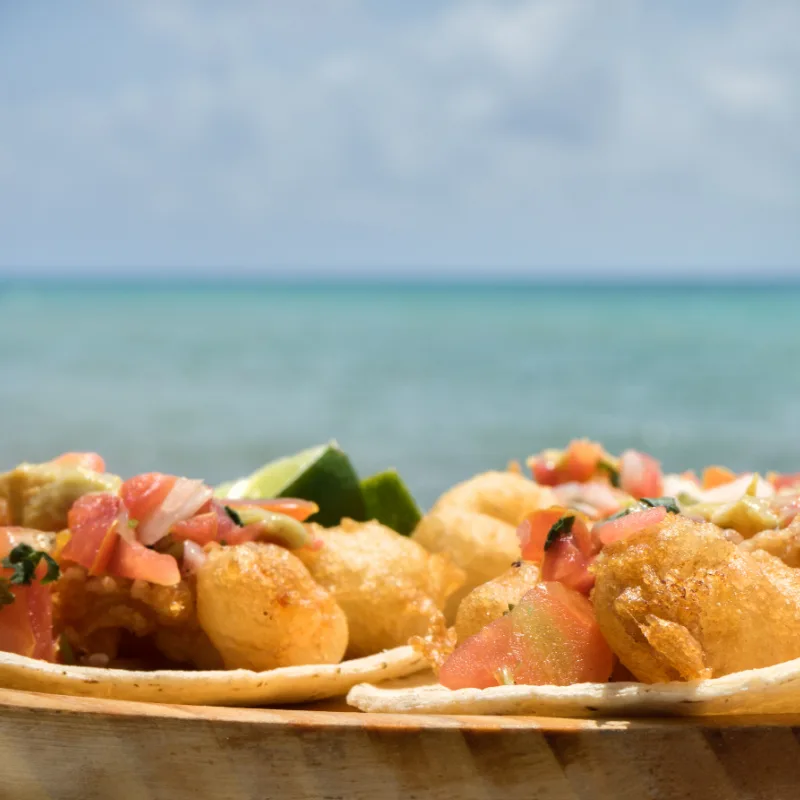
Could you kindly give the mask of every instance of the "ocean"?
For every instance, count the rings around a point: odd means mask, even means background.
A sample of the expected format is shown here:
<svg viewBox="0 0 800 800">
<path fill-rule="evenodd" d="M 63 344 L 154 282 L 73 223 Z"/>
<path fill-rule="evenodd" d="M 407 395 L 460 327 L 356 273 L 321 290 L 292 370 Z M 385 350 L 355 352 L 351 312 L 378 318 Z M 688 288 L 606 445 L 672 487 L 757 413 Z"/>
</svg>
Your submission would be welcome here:
<svg viewBox="0 0 800 800">
<path fill-rule="evenodd" d="M 655 454 L 669 471 L 718 463 L 737 469 L 800 471 L 800 289 L 791 287 L 391 285 L 350 284 L 339 285 L 272 285 L 6 284 L 0 288 L 2 466 L 45 460 L 66 450 L 96 450 L 105 456 L 110 470 L 126 475 L 155 470 L 201 477 L 213 483 L 246 474 L 271 459 L 336 438 L 363 476 L 394 465 L 425 507 L 453 483 L 579 436 L 601 440 L 612 453 L 631 446 Z"/>
</svg>

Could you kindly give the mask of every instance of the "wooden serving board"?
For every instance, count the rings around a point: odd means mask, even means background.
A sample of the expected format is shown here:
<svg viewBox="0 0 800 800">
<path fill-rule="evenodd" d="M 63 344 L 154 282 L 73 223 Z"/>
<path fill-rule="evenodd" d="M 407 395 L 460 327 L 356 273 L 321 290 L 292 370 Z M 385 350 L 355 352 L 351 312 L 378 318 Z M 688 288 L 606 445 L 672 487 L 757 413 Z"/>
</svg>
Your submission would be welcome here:
<svg viewBox="0 0 800 800">
<path fill-rule="evenodd" d="M 695 798 L 708 800 L 800 798 L 800 715 L 771 717 L 637 720 L 581 720 L 528 717 L 459 717 L 365 714 L 345 710 L 342 700 L 307 709 L 259 710 L 151 704 L 90 699 L 0 690 L 0 799 L 29 800 L 112 798 L 122 800 L 229 798 L 233 800 L 377 799 L 418 800 L 467 800 L 482 798 L 562 800 L 629 800 Z"/>
</svg>

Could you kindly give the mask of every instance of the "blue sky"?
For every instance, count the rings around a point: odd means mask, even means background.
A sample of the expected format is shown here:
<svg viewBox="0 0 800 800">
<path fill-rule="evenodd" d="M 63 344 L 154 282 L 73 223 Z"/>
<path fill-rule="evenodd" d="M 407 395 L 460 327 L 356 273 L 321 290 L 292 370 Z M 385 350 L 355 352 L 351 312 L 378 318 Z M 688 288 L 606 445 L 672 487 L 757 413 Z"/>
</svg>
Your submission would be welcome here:
<svg viewBox="0 0 800 800">
<path fill-rule="evenodd" d="M 72 2 L 0 2 L 0 270 L 21 272 L 94 270 L 111 275 L 160 269 L 298 275 L 308 272 L 464 276 L 497 271 L 524 277 L 545 274 L 724 275 L 800 272 L 800 4 L 795 0 L 525 0 L 488 2 L 424 0 L 372 1 L 125 0 Z"/>
</svg>

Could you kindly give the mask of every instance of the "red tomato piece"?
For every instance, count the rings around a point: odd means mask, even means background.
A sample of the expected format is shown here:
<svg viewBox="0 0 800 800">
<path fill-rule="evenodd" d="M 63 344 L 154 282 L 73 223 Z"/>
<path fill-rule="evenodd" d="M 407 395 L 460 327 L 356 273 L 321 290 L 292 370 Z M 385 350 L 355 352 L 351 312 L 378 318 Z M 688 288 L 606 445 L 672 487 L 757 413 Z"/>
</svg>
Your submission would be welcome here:
<svg viewBox="0 0 800 800">
<path fill-rule="evenodd" d="M 601 547 L 591 535 L 585 519 L 581 513 L 559 506 L 553 506 L 548 508 L 535 511 L 526 518 L 517 529 L 517 533 L 520 543 L 523 560 L 541 564 L 547 555 L 545 548 L 548 537 L 553 526 L 561 519 L 572 518 L 569 533 L 564 534 L 573 539 L 581 553 L 587 558 L 597 553 Z"/>
<path fill-rule="evenodd" d="M 52 460 L 51 463 L 56 464 L 79 467 L 101 473 L 105 472 L 106 467 L 104 459 L 98 454 L 93 452 L 68 452 Z"/>
<path fill-rule="evenodd" d="M 659 497 L 662 493 L 663 482 L 661 468 L 659 462 L 650 456 L 633 450 L 627 450 L 620 458 L 620 484 L 622 489 L 637 499 L 644 497 Z"/>
<path fill-rule="evenodd" d="M 520 542 L 523 560 L 540 563 L 544 556 L 544 548 L 547 537 L 553 525 L 564 516 L 575 514 L 565 507 L 555 506 L 544 509 L 539 509 L 526 517 L 517 529 L 517 535 Z"/>
<path fill-rule="evenodd" d="M 588 595 L 595 582 L 595 577 L 589 572 L 588 568 L 593 557 L 584 555 L 572 535 L 560 538 L 549 547 L 545 554 L 542 564 L 541 577 L 543 581 L 555 581 L 582 594 Z"/>
<path fill-rule="evenodd" d="M 14 602 L 0 608 L 0 650 L 34 658 L 50 661 L 54 661 L 54 647 L 52 617 L 52 598 L 49 587 L 41 584 L 38 580 L 46 573 L 46 566 L 41 562 L 36 572 L 37 580 L 26 586 L 9 586 L 10 590 L 14 596 Z M 0 529 L 0 558 L 5 558 L 17 543 L 12 529 Z M 0 573 L 6 577 L 11 576 L 12 570 L 3 568 Z"/>
<path fill-rule="evenodd" d="M 450 689 L 471 688 L 487 688 L 509 679 L 518 684 L 545 685 L 567 685 L 577 683 L 607 681 L 613 669 L 613 656 L 599 629 L 590 602 L 580 594 L 558 583 L 544 582 L 528 592 L 510 613 L 493 622 L 460 644 L 443 665 L 439 674 L 440 683 Z"/>
<path fill-rule="evenodd" d="M 91 576 L 104 574 L 120 537 L 129 534 L 127 511 L 120 497 L 104 493 L 84 495 L 76 500 L 68 513 L 68 525 L 70 532 L 70 538 L 61 553 L 61 560 L 83 565 Z"/>
<path fill-rule="evenodd" d="M 617 541 L 626 539 L 638 532 L 661 522 L 665 519 L 668 512 L 663 506 L 658 506 L 639 512 L 634 512 L 614 520 L 596 525 L 593 532 L 599 541 L 605 546 Z"/>
<path fill-rule="evenodd" d="M 771 473 L 768 477 L 776 491 L 787 489 L 797 488 L 800 484 L 800 473 L 788 474 L 781 474 Z"/>
<path fill-rule="evenodd" d="M 585 439 L 571 441 L 564 456 L 564 470 L 568 480 L 583 483 L 589 481 L 594 475 L 600 462 L 605 454 L 601 445 Z"/>
<path fill-rule="evenodd" d="M 552 486 L 556 486 L 564 480 L 557 462 L 547 458 L 539 456 L 530 460 L 529 465 L 532 471 L 532 475 L 535 482 L 541 485 Z"/>
<path fill-rule="evenodd" d="M 120 489 L 120 495 L 132 518 L 140 524 L 146 523 L 155 512 L 159 509 L 177 481 L 177 477 L 158 473 L 146 473 L 134 477 L 124 482 Z"/>
<path fill-rule="evenodd" d="M 108 574 L 117 577 L 146 581 L 154 584 L 168 586 L 177 585 L 180 581 L 180 573 L 176 559 L 171 555 L 154 551 L 137 542 L 130 543 L 120 538 L 108 567 Z"/>
<path fill-rule="evenodd" d="M 319 511 L 318 504 L 306 500 L 290 498 L 273 498 L 271 499 L 223 499 L 223 504 L 234 509 L 251 506 L 283 514 L 302 522 Z"/>
<path fill-rule="evenodd" d="M 174 538 L 182 540 L 190 540 L 202 546 L 218 539 L 219 527 L 219 519 L 216 510 L 212 510 L 207 512 L 198 514 L 190 519 L 177 523 L 170 528 L 170 533 Z"/>
</svg>

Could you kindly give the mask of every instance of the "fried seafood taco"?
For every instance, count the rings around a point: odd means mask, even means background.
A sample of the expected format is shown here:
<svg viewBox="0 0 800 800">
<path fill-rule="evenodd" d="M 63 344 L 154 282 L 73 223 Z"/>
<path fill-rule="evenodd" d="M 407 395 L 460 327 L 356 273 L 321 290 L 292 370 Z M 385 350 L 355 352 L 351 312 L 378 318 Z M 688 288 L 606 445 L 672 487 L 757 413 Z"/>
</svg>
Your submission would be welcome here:
<svg viewBox="0 0 800 800">
<path fill-rule="evenodd" d="M 432 636 L 444 628 L 443 605 L 465 580 L 462 572 L 445 557 L 432 555 L 409 539 L 376 523 L 343 522 L 341 531 L 304 523 L 319 510 L 316 503 L 300 499 L 220 499 L 201 481 L 157 473 L 142 474 L 124 481 L 106 473 L 102 458 L 93 454 L 69 454 L 46 464 L 21 466 L 0 477 L 0 687 L 119 699 L 231 705 L 298 703 L 344 694 L 356 683 L 400 677 L 426 667 L 423 657 L 407 644 L 410 636 Z"/>
<path fill-rule="evenodd" d="M 597 444 L 581 440 L 562 451 L 549 451 L 529 461 L 535 480 L 549 485 L 558 503 L 529 514 L 516 530 L 521 557 L 501 575 L 472 590 L 460 603 L 453 628 L 438 640 L 420 642 L 435 675 L 427 685 L 408 687 L 358 685 L 349 693 L 348 702 L 365 711 L 583 716 L 657 713 L 680 715 L 799 712 L 800 704 L 800 476 L 737 474 L 719 467 L 708 467 L 700 480 L 692 474 L 664 477 L 656 460 L 631 450 L 614 459 Z"/>
</svg>

